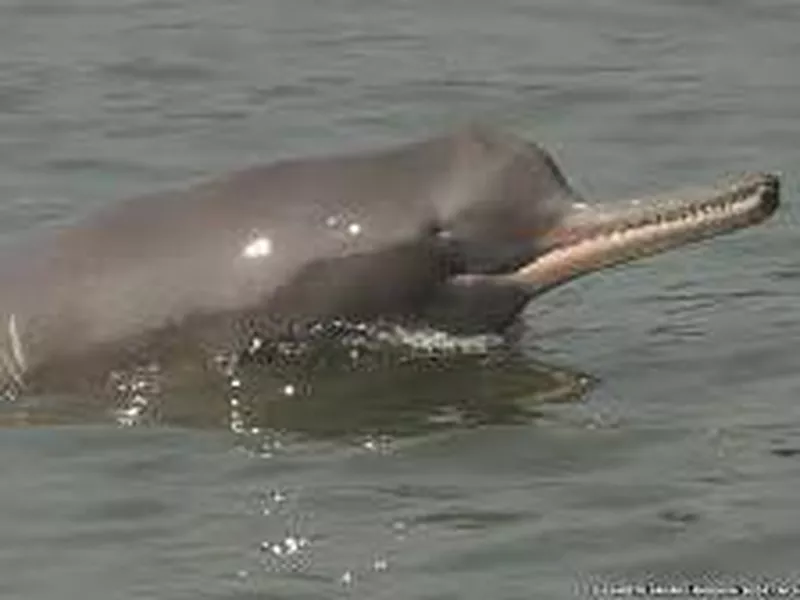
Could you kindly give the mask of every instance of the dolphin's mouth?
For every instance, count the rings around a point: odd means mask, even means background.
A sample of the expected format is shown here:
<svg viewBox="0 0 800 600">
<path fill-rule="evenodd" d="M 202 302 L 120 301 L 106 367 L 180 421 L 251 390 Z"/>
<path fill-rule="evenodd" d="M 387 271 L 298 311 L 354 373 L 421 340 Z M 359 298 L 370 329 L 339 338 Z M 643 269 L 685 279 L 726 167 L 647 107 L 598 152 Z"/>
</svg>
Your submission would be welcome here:
<svg viewBox="0 0 800 600">
<path fill-rule="evenodd" d="M 508 276 L 517 283 L 541 291 L 587 273 L 665 251 L 680 246 L 757 224 L 769 217 L 778 208 L 780 191 L 779 176 L 767 173 L 752 173 L 713 187 L 691 189 L 630 201 L 620 210 L 578 206 L 547 236 L 549 247 L 546 252 Z"/>
</svg>

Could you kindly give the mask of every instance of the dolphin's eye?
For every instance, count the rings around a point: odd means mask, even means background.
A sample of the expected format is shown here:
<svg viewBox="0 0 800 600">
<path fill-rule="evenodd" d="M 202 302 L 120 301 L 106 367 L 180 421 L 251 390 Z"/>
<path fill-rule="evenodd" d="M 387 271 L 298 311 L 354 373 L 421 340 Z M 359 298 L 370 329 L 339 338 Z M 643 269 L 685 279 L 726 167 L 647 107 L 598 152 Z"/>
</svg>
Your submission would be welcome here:
<svg viewBox="0 0 800 600">
<path fill-rule="evenodd" d="M 433 245 L 438 257 L 442 259 L 447 266 L 448 270 L 454 274 L 462 272 L 466 269 L 466 264 L 464 260 L 463 249 L 459 243 L 452 229 L 448 227 L 444 227 L 439 223 L 431 223 L 426 229 L 426 233 L 430 235 L 428 239 L 432 241 Z"/>
<path fill-rule="evenodd" d="M 446 227 L 441 223 L 437 221 L 431 221 L 425 225 L 425 234 L 430 236 L 438 240 L 448 241 L 453 239 L 453 231 L 448 227 Z"/>
</svg>

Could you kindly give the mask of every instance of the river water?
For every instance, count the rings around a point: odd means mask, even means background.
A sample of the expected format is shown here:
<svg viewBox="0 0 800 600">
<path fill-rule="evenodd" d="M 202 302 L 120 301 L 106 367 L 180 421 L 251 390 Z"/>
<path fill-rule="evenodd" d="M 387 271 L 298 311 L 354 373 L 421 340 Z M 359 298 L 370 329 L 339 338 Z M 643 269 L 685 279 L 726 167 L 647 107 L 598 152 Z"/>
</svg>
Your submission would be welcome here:
<svg viewBox="0 0 800 600">
<path fill-rule="evenodd" d="M 521 345 L 531 362 L 589 376 L 593 384 L 526 425 L 491 424 L 406 437 L 312 436 L 255 442 L 224 427 L 187 427 L 168 422 L 124 428 L 114 419 L 65 420 L 0 429 L 0 597 L 41 599 L 352 598 L 488 599 L 607 597 L 649 592 L 674 597 L 726 587 L 769 585 L 784 598 L 800 581 L 800 376 L 798 369 L 800 259 L 796 212 L 800 135 L 800 4 L 794 1 L 591 0 L 494 1 L 214 0 L 0 0 L 0 236 L 7 239 L 69 219 L 115 199 L 176 185 L 256 161 L 373 146 L 421 137 L 476 120 L 536 139 L 553 151 L 576 187 L 588 197 L 602 200 L 713 180 L 726 173 L 758 169 L 783 171 L 784 206 L 769 224 L 581 280 L 537 300 L 528 310 Z M 337 393 L 376 401 L 416 393 L 423 377 L 414 375 Z M 488 376 L 481 380 L 483 396 L 502 396 L 506 390 Z M 450 373 L 438 382 L 446 396 L 463 377 Z"/>
</svg>

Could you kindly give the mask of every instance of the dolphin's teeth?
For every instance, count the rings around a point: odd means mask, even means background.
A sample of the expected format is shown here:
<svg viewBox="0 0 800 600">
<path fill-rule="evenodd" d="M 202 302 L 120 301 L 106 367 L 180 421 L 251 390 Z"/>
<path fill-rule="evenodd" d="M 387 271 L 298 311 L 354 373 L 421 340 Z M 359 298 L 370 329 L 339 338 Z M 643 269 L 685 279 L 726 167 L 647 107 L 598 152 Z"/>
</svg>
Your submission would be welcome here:
<svg viewBox="0 0 800 600">
<path fill-rule="evenodd" d="M 714 198 L 702 203 L 690 200 L 679 203 L 666 203 L 654 208 L 638 210 L 627 219 L 601 216 L 602 225 L 593 227 L 589 223 L 582 231 L 572 232 L 567 241 L 516 272 L 513 277 L 521 281 L 548 286 L 581 274 L 664 251 L 675 246 L 740 228 L 761 221 L 770 214 L 762 208 L 766 197 L 772 190 L 768 184 L 757 186 L 752 185 L 734 191 L 719 190 Z"/>
<path fill-rule="evenodd" d="M 517 273 L 517 277 L 538 277 L 540 281 L 547 281 L 549 277 L 561 278 L 662 251 L 679 244 L 739 228 L 761 219 L 759 209 L 769 189 L 751 186 L 733 193 L 720 190 L 715 198 L 704 202 L 692 204 L 688 201 L 662 204 L 662 208 L 649 208 L 644 211 L 637 211 L 628 219 L 615 222 L 614 218 L 603 219 L 604 223 L 597 227 L 588 226 L 581 235 L 571 235 L 568 241 L 544 255 Z"/>
</svg>

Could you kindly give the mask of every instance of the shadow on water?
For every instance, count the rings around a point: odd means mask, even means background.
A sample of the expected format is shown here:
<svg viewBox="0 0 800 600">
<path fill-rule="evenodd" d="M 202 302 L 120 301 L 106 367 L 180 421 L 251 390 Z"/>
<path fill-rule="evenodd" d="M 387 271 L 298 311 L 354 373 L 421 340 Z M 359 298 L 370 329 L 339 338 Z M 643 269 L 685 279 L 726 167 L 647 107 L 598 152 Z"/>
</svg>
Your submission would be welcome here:
<svg viewBox="0 0 800 600">
<path fill-rule="evenodd" d="M 21 426 L 102 423 L 124 426 L 170 426 L 200 428 L 228 428 L 237 433 L 260 436 L 280 435 L 316 439 L 351 438 L 355 436 L 410 436 L 456 428 L 530 423 L 542 414 L 543 404 L 579 400 L 592 381 L 586 375 L 536 361 L 513 345 L 478 340 L 466 341 L 423 334 L 411 341 L 338 333 L 309 343 L 275 342 L 232 360 L 217 355 L 212 368 L 202 360 L 114 371 L 106 375 L 103 385 L 81 393 L 24 395 L 0 406 L 0 425 Z"/>
</svg>

